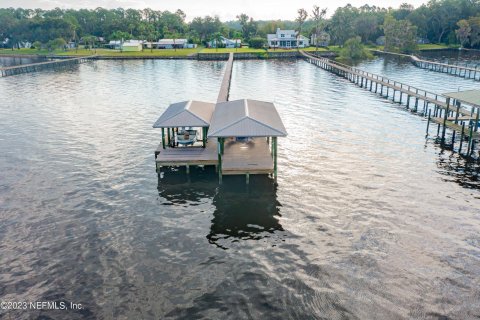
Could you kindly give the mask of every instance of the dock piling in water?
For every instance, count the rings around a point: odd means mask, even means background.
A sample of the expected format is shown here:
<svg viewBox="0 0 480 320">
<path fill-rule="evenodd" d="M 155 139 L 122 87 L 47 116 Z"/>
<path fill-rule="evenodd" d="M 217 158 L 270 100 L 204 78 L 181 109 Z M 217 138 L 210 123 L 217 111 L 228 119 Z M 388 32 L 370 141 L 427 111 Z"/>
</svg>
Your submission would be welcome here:
<svg viewBox="0 0 480 320">
<path fill-rule="evenodd" d="M 478 131 L 480 107 L 472 103 L 470 109 L 460 106 L 456 109 L 451 108 L 450 98 L 446 95 L 440 95 L 397 82 L 382 76 L 376 75 L 354 67 L 324 58 L 315 57 L 301 50 L 301 54 L 305 60 L 327 71 L 337 74 L 351 81 L 361 87 L 365 88 L 364 79 L 366 81 L 375 82 L 376 86 L 380 85 L 379 95 L 387 99 L 390 97 L 390 88 L 393 92 L 392 101 L 395 101 L 396 92 L 400 92 L 400 99 L 399 103 L 403 105 L 403 93 L 408 97 L 405 102 L 406 108 L 410 110 L 411 98 L 415 99 L 414 106 L 411 111 L 418 114 L 426 117 L 428 113 L 426 137 L 427 137 L 431 120 L 437 124 L 437 137 L 439 137 L 441 127 L 443 127 L 441 138 L 441 145 L 445 143 L 446 128 L 456 131 L 460 131 L 461 127 L 458 122 L 450 121 L 449 116 L 455 114 L 456 119 L 462 118 L 462 123 L 468 119 L 471 123 L 469 139 L 470 141 L 467 155 L 473 154 L 473 148 L 474 142 L 480 138 Z M 419 102 L 423 102 L 423 109 L 419 112 L 418 108 Z M 383 87 L 386 87 L 386 95 L 384 92 Z M 433 107 L 433 118 L 432 115 L 432 105 Z M 455 136 L 452 137 L 454 142 Z"/>
</svg>

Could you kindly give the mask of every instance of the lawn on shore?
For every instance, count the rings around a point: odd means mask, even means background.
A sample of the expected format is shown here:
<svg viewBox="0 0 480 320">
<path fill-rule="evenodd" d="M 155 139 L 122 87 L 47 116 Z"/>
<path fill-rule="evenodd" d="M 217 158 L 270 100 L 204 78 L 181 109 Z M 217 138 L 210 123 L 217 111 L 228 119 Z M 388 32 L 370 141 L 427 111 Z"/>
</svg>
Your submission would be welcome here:
<svg viewBox="0 0 480 320">
<path fill-rule="evenodd" d="M 122 52 L 118 50 L 106 49 L 95 49 L 91 50 L 85 49 L 80 49 L 58 50 L 50 51 L 46 50 L 26 49 L 13 50 L 9 49 L 0 49 L 0 54 L 17 55 L 47 55 L 70 56 L 87 56 L 92 55 L 107 56 L 130 57 L 142 57 L 183 56 L 187 56 L 198 53 L 203 47 L 190 49 L 152 49 L 154 50 L 146 49 L 144 51 L 132 52 Z"/>
<path fill-rule="evenodd" d="M 92 50 L 84 49 L 54 50 L 54 51 L 31 49 L 0 49 L 0 55 L 35 55 L 82 56 L 97 55 L 101 56 L 124 57 L 158 57 L 181 56 L 187 56 L 199 53 L 255 53 L 278 52 L 293 52 L 297 49 L 257 49 L 245 47 L 239 48 L 205 48 L 200 46 L 193 49 L 152 49 L 154 50 L 147 49 L 137 52 L 122 52 L 118 50 L 106 49 L 101 48 Z M 452 46 L 441 44 L 418 44 L 418 50 L 439 50 L 453 48 L 458 48 L 458 46 Z M 342 49 L 338 46 L 330 46 L 328 47 L 319 47 L 318 52 L 338 52 Z M 312 52 L 318 50 L 314 47 L 309 47 L 301 49 L 308 52 Z M 383 50 L 383 46 L 366 46 L 370 49 L 379 50 Z"/>
</svg>

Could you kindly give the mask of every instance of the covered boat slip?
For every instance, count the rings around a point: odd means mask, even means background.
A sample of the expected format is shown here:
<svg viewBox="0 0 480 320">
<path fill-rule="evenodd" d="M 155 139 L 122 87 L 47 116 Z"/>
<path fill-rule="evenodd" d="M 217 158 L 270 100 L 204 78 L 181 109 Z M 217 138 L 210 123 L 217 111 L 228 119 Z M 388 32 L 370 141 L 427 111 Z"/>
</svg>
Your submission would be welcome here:
<svg viewBox="0 0 480 320">
<path fill-rule="evenodd" d="M 246 174 L 248 180 L 250 174 L 273 174 L 276 181 L 277 175 L 277 137 L 285 137 L 287 132 L 273 103 L 246 99 L 217 103 L 212 118 L 209 130 L 208 137 L 218 138 L 218 169 L 220 183 L 223 175 Z M 268 145 L 271 140 L 271 146 Z"/>
<path fill-rule="evenodd" d="M 277 137 L 284 137 L 288 134 L 273 103 L 260 101 L 243 99 L 212 104 L 201 102 L 184 102 L 171 105 L 154 124 L 154 128 L 162 128 L 162 141 L 155 153 L 157 172 L 161 166 L 186 166 L 188 173 L 190 165 L 216 165 L 221 183 L 223 175 L 232 175 L 245 174 L 248 182 L 250 174 L 273 174 L 276 180 L 277 174 Z M 179 146 L 177 142 L 180 138 L 170 128 L 202 127 L 202 143 L 198 142 L 190 146 Z M 165 138 L 164 129 L 168 130 L 167 142 Z"/>
<path fill-rule="evenodd" d="M 269 144 L 266 138 L 253 138 L 246 141 L 237 141 L 233 138 L 229 138 L 224 143 L 224 151 L 221 170 L 223 175 L 254 174 L 274 174 L 274 161 Z"/>
</svg>

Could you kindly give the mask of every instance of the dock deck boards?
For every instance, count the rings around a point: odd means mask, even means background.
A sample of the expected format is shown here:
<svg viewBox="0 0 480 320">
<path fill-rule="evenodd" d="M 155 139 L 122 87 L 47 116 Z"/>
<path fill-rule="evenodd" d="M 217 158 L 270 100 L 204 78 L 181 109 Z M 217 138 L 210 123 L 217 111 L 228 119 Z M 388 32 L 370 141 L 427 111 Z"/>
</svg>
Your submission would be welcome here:
<svg viewBox="0 0 480 320">
<path fill-rule="evenodd" d="M 158 154 L 156 158 L 157 165 L 164 166 L 187 165 L 218 165 L 217 144 L 217 139 L 212 138 L 208 139 L 206 147 L 204 148 L 200 146 L 186 147 L 178 147 L 174 148 L 168 147 L 163 150 L 161 143 L 157 149 Z"/>
<path fill-rule="evenodd" d="M 225 140 L 225 148 L 222 163 L 222 172 L 225 175 L 240 174 L 250 173 L 248 174 L 266 174 L 273 173 L 274 169 L 274 165 L 269 146 L 265 138 L 255 138 L 246 143 L 229 140 Z"/>
</svg>

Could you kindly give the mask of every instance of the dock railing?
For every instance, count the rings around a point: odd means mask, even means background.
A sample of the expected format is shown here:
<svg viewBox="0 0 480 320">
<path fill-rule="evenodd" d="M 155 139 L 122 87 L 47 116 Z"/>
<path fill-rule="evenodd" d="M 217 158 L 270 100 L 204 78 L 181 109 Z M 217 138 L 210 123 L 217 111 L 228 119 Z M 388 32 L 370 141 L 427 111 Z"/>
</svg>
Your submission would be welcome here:
<svg viewBox="0 0 480 320">
<path fill-rule="evenodd" d="M 468 65 L 463 66 L 454 64 L 445 63 L 423 59 L 413 55 L 397 53 L 393 52 L 376 50 L 372 50 L 374 53 L 391 55 L 409 58 L 413 65 L 420 68 L 425 69 L 436 72 L 447 73 L 447 74 L 474 80 L 480 81 L 480 69 L 477 68 L 477 66 L 473 67 L 469 67 Z"/>
<path fill-rule="evenodd" d="M 96 54 L 91 56 L 85 56 L 66 59 L 62 60 L 48 61 L 36 63 L 20 65 L 13 66 L 0 68 L 0 77 L 4 77 L 16 75 L 26 73 L 35 72 L 47 69 L 54 69 L 68 67 L 74 65 L 83 63 L 91 60 L 97 58 Z"/>
<path fill-rule="evenodd" d="M 401 104 L 405 104 L 407 109 L 428 118 L 427 129 L 427 136 L 429 128 L 430 120 L 438 124 L 437 132 L 437 136 L 440 136 L 440 126 L 444 127 L 441 133 L 441 140 L 442 145 L 446 144 L 446 128 L 452 129 L 453 133 L 451 142 L 452 150 L 455 142 L 455 133 L 461 130 L 461 142 L 466 136 L 469 142 L 466 155 L 472 157 L 475 143 L 480 137 L 478 132 L 479 122 L 480 106 L 476 105 L 464 106 L 461 101 L 456 101 L 448 97 L 418 88 L 378 75 L 335 61 L 320 57 L 316 57 L 301 50 L 301 53 L 305 60 L 319 67 L 347 79 L 353 83 L 372 92 L 378 93 L 387 100 L 390 96 L 393 102 L 397 102 Z M 421 110 L 419 110 L 419 102 L 424 101 Z M 460 154 L 462 145 L 460 142 L 459 152 Z"/>
</svg>

